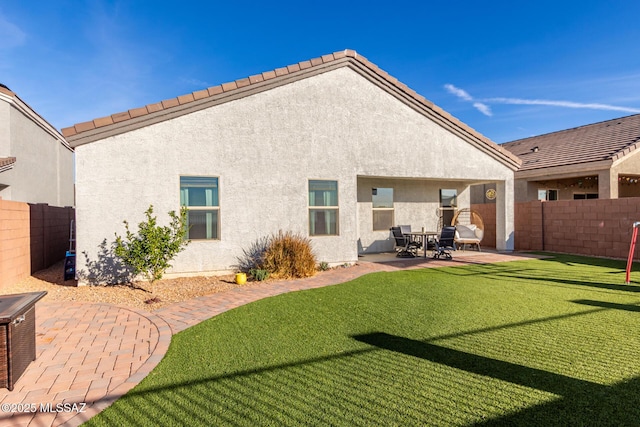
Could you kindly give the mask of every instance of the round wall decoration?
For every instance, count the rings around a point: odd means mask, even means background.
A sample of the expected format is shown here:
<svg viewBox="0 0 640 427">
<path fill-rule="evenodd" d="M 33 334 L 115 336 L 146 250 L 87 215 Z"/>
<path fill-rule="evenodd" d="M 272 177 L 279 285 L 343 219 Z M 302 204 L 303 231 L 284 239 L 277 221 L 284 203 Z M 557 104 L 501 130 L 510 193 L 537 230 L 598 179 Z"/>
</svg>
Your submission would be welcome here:
<svg viewBox="0 0 640 427">
<path fill-rule="evenodd" d="M 496 190 L 494 189 L 488 189 L 486 192 L 486 198 L 490 200 L 492 200 L 496 199 Z"/>
</svg>

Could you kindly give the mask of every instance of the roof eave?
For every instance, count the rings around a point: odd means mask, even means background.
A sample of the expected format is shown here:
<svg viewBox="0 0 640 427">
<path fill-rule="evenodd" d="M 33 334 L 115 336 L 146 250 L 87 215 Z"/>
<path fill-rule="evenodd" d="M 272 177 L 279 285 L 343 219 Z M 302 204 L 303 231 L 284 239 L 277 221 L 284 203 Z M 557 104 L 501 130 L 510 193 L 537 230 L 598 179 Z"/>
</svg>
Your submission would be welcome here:
<svg viewBox="0 0 640 427">
<path fill-rule="evenodd" d="M 76 147 L 197 111 L 244 97 L 345 66 L 350 68 L 424 115 L 515 171 L 519 169 L 522 162 L 517 156 L 482 135 L 426 99 L 366 59 L 352 50 L 345 50 L 317 58 L 206 89 L 139 108 L 86 122 L 61 130 L 72 147 Z"/>
</svg>

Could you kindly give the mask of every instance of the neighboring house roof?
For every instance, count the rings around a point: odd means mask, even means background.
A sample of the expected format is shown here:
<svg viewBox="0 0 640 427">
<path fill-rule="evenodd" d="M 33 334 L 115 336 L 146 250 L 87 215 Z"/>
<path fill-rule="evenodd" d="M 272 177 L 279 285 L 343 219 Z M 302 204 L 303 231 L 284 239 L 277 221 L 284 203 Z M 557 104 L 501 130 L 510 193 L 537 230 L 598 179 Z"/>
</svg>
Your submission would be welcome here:
<svg viewBox="0 0 640 427">
<path fill-rule="evenodd" d="M 238 80 L 152 104 L 82 123 L 61 130 L 71 145 L 75 147 L 126 132 L 260 92 L 342 67 L 349 67 L 416 110 L 486 153 L 492 156 L 514 170 L 518 168 L 521 162 L 519 158 L 452 116 L 400 82 L 353 50 L 344 50 Z"/>
<path fill-rule="evenodd" d="M 61 133 L 25 102 L 14 92 L 5 85 L 0 82 L 0 100 L 3 100 L 9 103 L 31 120 L 36 123 L 39 127 L 52 136 L 68 149 L 72 152 L 72 149 Z"/>
<path fill-rule="evenodd" d="M 542 135 L 518 140 L 502 144 L 503 147 L 521 158 L 523 162 L 519 172 L 552 167 L 575 165 L 604 161 L 608 161 L 612 163 L 638 148 L 640 141 L 640 114 L 638 114 Z"/>
<path fill-rule="evenodd" d="M 12 168 L 14 163 L 16 162 L 16 158 L 14 157 L 0 157 L 0 172 L 3 172 Z"/>
</svg>

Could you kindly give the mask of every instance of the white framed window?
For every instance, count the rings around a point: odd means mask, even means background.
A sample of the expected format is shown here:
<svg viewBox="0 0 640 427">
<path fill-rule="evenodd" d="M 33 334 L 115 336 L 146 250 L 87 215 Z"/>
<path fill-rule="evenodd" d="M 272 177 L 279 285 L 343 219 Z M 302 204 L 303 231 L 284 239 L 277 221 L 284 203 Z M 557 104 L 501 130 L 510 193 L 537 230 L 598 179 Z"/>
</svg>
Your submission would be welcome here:
<svg viewBox="0 0 640 427">
<path fill-rule="evenodd" d="M 556 189 L 539 189 L 538 192 L 538 200 L 545 201 L 551 201 L 558 200 L 558 190 Z"/>
<path fill-rule="evenodd" d="M 394 224 L 394 209 L 393 188 L 372 188 L 372 204 L 373 226 L 373 231 L 378 231 L 383 230 L 388 231 Z"/>
<path fill-rule="evenodd" d="M 187 224 L 188 230 L 186 238 L 192 240 L 219 240 L 220 217 L 219 196 L 219 179 L 215 177 L 191 176 L 180 176 L 180 204 L 187 208 Z"/>
<path fill-rule="evenodd" d="M 312 236 L 319 236 L 338 235 L 339 231 L 338 183 L 337 181 L 325 180 L 309 180 L 309 207 L 309 234 Z"/>
</svg>

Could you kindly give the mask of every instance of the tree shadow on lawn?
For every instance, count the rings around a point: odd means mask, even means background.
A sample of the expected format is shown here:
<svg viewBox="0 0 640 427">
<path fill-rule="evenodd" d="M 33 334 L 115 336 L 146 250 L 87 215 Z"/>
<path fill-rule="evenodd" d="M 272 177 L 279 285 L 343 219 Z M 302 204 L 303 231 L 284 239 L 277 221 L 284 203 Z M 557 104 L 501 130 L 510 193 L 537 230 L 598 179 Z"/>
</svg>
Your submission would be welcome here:
<svg viewBox="0 0 640 427">
<path fill-rule="evenodd" d="M 486 409 L 478 399 L 469 403 L 464 398 L 469 395 L 468 385 L 449 378 L 455 372 L 426 365 L 420 366 L 388 352 L 415 357 L 458 370 L 560 395 L 559 400 L 541 404 L 492 420 L 487 423 L 524 425 L 591 424 L 600 417 L 606 423 L 619 425 L 625 416 L 640 416 L 640 385 L 636 379 L 625 383 L 608 386 L 398 336 L 377 332 L 350 336 L 365 346 L 317 357 L 178 381 L 168 376 L 155 385 L 142 384 L 129 392 L 99 416 L 99 425 L 145 425 L 151 423 L 186 425 L 258 425 L 339 425 L 400 423 L 405 425 L 450 424 L 462 415 L 472 420 L 479 420 Z M 446 339 L 585 315 L 610 309 L 606 307 L 528 320 L 433 337 L 429 341 Z M 515 409 L 525 404 L 519 398 L 504 394 L 496 398 L 498 407 Z M 481 400 L 494 401 L 490 381 L 475 380 L 474 386 L 482 392 Z M 438 383 L 443 389 L 442 395 L 424 395 L 424 388 L 438 389 Z M 412 378 L 410 385 L 395 382 L 399 378 Z M 114 399 L 106 398 L 94 403 L 103 406 Z M 535 395 L 527 401 L 540 402 Z M 453 388 L 454 394 L 445 394 Z M 342 396 L 336 401 L 334 395 Z"/>
<path fill-rule="evenodd" d="M 511 363 L 382 332 L 352 336 L 356 340 L 378 348 L 415 357 L 468 372 L 559 395 L 560 398 L 496 418 L 481 422 L 476 425 L 528 425 L 535 426 L 546 425 L 633 425 L 640 419 L 640 377 L 612 385 L 604 385 L 538 369 Z"/>
</svg>

